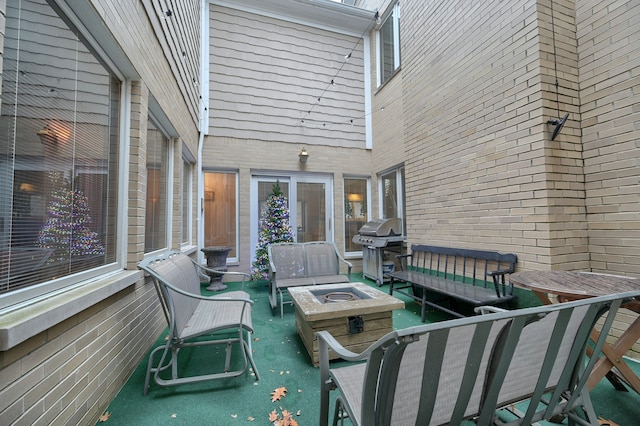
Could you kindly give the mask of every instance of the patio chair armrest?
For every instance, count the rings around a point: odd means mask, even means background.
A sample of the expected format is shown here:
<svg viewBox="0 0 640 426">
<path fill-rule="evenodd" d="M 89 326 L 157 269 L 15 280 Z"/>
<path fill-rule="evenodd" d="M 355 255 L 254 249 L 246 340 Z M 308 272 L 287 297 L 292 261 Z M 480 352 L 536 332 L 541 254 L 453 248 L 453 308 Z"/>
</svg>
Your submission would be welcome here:
<svg viewBox="0 0 640 426">
<path fill-rule="evenodd" d="M 248 298 L 232 297 L 225 297 L 224 293 L 211 296 L 207 296 L 191 293 L 163 281 L 162 285 L 176 292 L 188 297 L 201 300 L 219 302 L 243 302 L 252 305 L 254 304 L 254 301 Z"/>
<path fill-rule="evenodd" d="M 508 311 L 505 309 L 494 306 L 479 306 L 474 308 L 474 312 L 478 314 L 485 315 L 485 314 L 503 312 Z"/>
<path fill-rule="evenodd" d="M 367 359 L 370 350 L 368 349 L 361 353 L 355 353 L 347 349 L 339 342 L 326 330 L 316 332 L 319 346 L 319 352 L 331 350 L 335 352 L 335 354 L 348 361 L 359 361 Z"/>
<path fill-rule="evenodd" d="M 216 274 L 223 276 L 242 276 L 241 285 L 241 289 L 244 290 L 244 285 L 246 281 L 250 278 L 250 275 L 246 273 L 237 271 L 228 271 L 216 268 L 211 268 L 207 266 L 194 262 L 200 273 L 205 272 Z M 209 277 L 209 275 L 206 276 Z"/>
</svg>

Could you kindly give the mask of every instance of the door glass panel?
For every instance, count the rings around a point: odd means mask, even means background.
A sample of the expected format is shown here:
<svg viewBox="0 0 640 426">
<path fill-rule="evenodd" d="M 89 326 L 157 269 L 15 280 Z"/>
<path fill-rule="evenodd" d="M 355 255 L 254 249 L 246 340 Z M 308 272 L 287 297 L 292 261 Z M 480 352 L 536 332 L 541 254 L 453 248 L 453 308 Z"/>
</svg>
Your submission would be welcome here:
<svg viewBox="0 0 640 426">
<path fill-rule="evenodd" d="M 237 238 L 236 221 L 236 208 L 237 204 L 236 195 L 236 173 L 230 172 L 206 172 L 204 176 L 204 231 L 205 247 L 216 246 L 225 246 L 232 247 L 227 258 L 236 258 L 237 254 L 236 245 Z"/>
<path fill-rule="evenodd" d="M 287 200 L 287 207 L 289 204 L 289 186 L 288 182 L 279 181 L 273 180 L 259 180 L 258 183 L 258 201 L 257 205 L 258 207 L 257 218 L 259 219 L 261 216 L 262 210 L 264 207 L 267 199 L 272 192 L 275 184 L 278 183 L 281 191 L 285 196 Z"/>
<path fill-rule="evenodd" d="M 320 241 L 324 241 L 327 239 L 326 228 L 326 206 L 325 183 L 319 183 L 299 182 L 296 187 L 297 197 L 297 218 L 296 222 L 297 228 L 297 242 Z"/>
</svg>

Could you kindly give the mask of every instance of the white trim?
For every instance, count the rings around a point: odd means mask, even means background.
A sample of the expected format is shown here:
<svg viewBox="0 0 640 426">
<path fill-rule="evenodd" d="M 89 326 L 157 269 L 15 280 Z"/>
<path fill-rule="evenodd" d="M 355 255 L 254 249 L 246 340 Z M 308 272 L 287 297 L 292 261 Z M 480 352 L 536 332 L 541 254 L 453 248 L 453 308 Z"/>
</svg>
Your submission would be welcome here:
<svg viewBox="0 0 640 426">
<path fill-rule="evenodd" d="M 209 98 L 210 100 L 209 87 L 210 72 L 209 63 L 210 57 L 209 46 L 210 38 L 209 28 L 210 16 L 209 0 L 201 0 L 200 37 L 200 73 L 199 126 L 199 135 L 196 168 L 197 201 L 196 222 L 196 239 L 197 257 L 199 262 L 203 263 L 205 259 L 204 254 L 200 249 L 204 247 L 204 181 L 203 158 L 204 135 L 208 135 L 209 125 Z"/>
<path fill-rule="evenodd" d="M 372 117 L 372 102 L 371 71 L 371 53 L 370 55 L 371 43 L 370 36 L 367 34 L 363 39 L 364 64 L 363 62 L 364 70 L 364 83 L 365 129 L 365 149 L 372 149 L 373 142 Z"/>
<path fill-rule="evenodd" d="M 212 4 L 272 18 L 351 36 L 360 37 L 370 29 L 375 22 L 375 12 L 340 3 L 329 1 L 305 0 L 209 0 Z"/>
<path fill-rule="evenodd" d="M 126 80 L 121 83 L 121 104 L 120 137 L 119 169 L 118 184 L 118 202 L 117 217 L 122 220 L 117 220 L 117 237 L 118 242 L 116 248 L 116 262 L 123 268 L 126 264 L 127 249 L 129 242 L 128 237 L 129 198 L 128 193 L 129 177 L 130 141 L 131 104 L 132 90 L 131 80 Z"/>
</svg>

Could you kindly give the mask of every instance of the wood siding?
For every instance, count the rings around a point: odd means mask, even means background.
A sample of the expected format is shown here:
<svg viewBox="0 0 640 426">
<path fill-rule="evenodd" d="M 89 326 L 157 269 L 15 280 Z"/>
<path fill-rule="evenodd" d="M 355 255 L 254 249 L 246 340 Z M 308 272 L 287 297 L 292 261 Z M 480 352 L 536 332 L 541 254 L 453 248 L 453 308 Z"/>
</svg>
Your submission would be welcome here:
<svg viewBox="0 0 640 426">
<path fill-rule="evenodd" d="M 231 137 L 239 139 L 287 142 L 310 145 L 317 144 L 347 147 L 364 148 L 364 110 L 363 47 L 362 40 L 267 17 L 252 14 L 213 5 L 210 14 L 210 135 L 217 137 Z M 349 60 L 344 59 L 351 53 Z"/>
</svg>

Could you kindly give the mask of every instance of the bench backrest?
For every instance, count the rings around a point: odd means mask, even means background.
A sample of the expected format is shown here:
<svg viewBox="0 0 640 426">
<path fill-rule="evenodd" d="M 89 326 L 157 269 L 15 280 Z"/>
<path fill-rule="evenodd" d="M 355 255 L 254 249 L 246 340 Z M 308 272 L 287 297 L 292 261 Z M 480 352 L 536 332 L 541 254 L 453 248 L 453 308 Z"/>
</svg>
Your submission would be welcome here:
<svg viewBox="0 0 640 426">
<path fill-rule="evenodd" d="M 330 242 L 308 242 L 304 244 L 307 275 L 309 276 L 336 275 L 340 273 L 339 267 L 338 254 L 337 250 L 334 244 Z"/>
<path fill-rule="evenodd" d="M 173 325 L 178 332 L 183 329 L 193 314 L 199 302 L 198 300 L 179 293 L 176 289 L 192 294 L 200 295 L 200 280 L 195 266 L 190 258 L 183 253 L 175 252 L 170 252 L 165 255 L 147 259 L 139 263 L 139 268 L 147 272 L 152 277 L 162 304 L 169 326 Z"/>
<path fill-rule="evenodd" d="M 600 297 L 573 302 L 497 313 L 419 326 L 393 332 L 375 344 L 367 362 L 361 417 L 361 424 L 459 424 L 464 417 L 479 416 L 477 424 L 490 424 L 496 409 L 509 403 L 531 398 L 532 411 L 525 414 L 530 417 L 521 424 L 531 424 L 535 411 L 545 392 L 552 392 L 549 404 L 554 407 L 567 403 L 567 412 L 582 402 L 582 398 L 588 398 L 586 383 L 621 301 L 632 294 Z M 605 310 L 610 310 L 602 330 L 601 338 L 594 347 L 595 356 L 586 366 L 584 356 L 590 333 L 596 321 Z M 552 409 L 548 414 L 537 413 L 537 417 L 551 418 Z"/>
<path fill-rule="evenodd" d="M 505 253 L 493 251 L 456 248 L 414 244 L 411 248 L 411 261 L 407 268 L 423 271 L 432 275 L 443 276 L 453 280 L 469 282 L 475 285 L 485 285 L 492 280 L 488 274 L 493 271 L 505 271 L 510 274 L 515 271 L 517 256 L 512 253 Z"/>
<path fill-rule="evenodd" d="M 276 272 L 278 279 L 302 278 L 307 276 L 305 265 L 304 248 L 302 243 L 273 243 L 268 246 L 268 251 L 271 273 Z"/>
<path fill-rule="evenodd" d="M 338 253 L 335 244 L 331 242 L 320 241 L 318 242 L 294 243 L 276 243 L 270 244 L 268 248 L 270 267 L 272 272 L 276 270 L 277 279 L 283 279 L 309 277 L 314 277 L 324 275 L 335 275 L 339 274 L 339 266 Z"/>
</svg>

